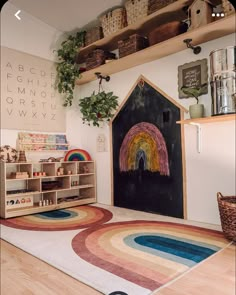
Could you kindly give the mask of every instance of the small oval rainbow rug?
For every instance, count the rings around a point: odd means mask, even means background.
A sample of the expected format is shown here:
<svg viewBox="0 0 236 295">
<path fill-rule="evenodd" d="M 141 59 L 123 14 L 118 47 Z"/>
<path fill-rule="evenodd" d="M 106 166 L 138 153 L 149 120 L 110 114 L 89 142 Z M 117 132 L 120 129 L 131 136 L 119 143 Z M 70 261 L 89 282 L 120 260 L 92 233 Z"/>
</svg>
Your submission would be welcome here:
<svg viewBox="0 0 236 295">
<path fill-rule="evenodd" d="M 72 246 L 76 254 L 81 258 L 87 262 L 142 287 L 153 291 L 213 254 L 228 244 L 221 232 L 193 226 L 168 222 L 148 221 L 137 220 L 103 224 L 84 230 L 76 235 L 72 241 Z"/>
<path fill-rule="evenodd" d="M 24 216 L 3 220 L 1 220 L 1 224 L 11 227 L 19 229 L 39 231 L 61 231 L 68 230 L 81 229 L 106 222 L 110 220 L 113 216 L 111 212 L 105 209 L 92 206 L 81 206 L 73 208 L 53 211 L 45 212 L 37 214 Z"/>
</svg>

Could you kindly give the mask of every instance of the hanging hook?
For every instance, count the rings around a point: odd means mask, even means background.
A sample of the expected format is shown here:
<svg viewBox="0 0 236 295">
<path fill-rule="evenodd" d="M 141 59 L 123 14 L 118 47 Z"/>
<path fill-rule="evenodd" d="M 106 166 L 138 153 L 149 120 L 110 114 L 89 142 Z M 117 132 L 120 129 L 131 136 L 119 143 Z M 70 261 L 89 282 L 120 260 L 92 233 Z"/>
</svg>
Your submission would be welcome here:
<svg viewBox="0 0 236 295">
<path fill-rule="evenodd" d="M 192 49 L 194 54 L 199 54 L 201 51 L 201 47 L 199 46 L 194 46 L 191 44 L 192 40 L 193 39 L 187 39 L 183 40 L 184 44 L 185 42 L 187 47 L 188 48 Z"/>
<path fill-rule="evenodd" d="M 110 81 L 110 76 L 102 76 L 100 72 L 95 72 L 95 76 L 96 75 L 99 80 L 100 78 L 100 82 L 103 78 L 106 82 L 108 82 Z"/>
<path fill-rule="evenodd" d="M 102 89 L 103 92 L 102 82 L 103 78 L 106 82 L 110 81 L 110 76 L 102 76 L 100 72 L 95 72 L 95 74 L 99 80 L 99 93 Z"/>
</svg>

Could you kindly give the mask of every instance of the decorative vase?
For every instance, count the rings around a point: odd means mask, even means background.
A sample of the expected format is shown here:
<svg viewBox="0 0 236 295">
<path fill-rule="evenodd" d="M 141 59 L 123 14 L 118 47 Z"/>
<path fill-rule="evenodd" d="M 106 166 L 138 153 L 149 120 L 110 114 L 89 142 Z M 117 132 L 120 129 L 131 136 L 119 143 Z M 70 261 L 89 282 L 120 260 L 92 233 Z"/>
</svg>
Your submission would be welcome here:
<svg viewBox="0 0 236 295">
<path fill-rule="evenodd" d="M 202 104 L 193 104 L 195 105 L 190 105 L 189 108 L 190 118 L 194 119 L 195 118 L 199 118 L 203 117 L 204 113 L 204 105 Z"/>
</svg>

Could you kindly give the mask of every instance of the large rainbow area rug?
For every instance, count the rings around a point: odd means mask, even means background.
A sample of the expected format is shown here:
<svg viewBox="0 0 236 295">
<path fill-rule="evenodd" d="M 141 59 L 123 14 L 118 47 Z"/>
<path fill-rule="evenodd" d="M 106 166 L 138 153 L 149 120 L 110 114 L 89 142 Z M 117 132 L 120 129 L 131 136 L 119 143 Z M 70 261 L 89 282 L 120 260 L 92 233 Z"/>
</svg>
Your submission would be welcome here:
<svg viewBox="0 0 236 295">
<path fill-rule="evenodd" d="M 108 210 L 99 206 L 81 206 L 63 210 L 55 211 L 2 220 L 1 221 L 1 237 L 5 240 L 68 274 L 82 282 L 96 289 L 104 294 L 147 295 L 171 281 L 228 245 L 229 243 L 223 236 L 222 232 L 177 222 L 161 221 L 152 214 L 145 214 L 151 218 L 142 220 L 127 218 L 127 208 L 123 219 L 115 217 L 115 208 Z"/>
</svg>

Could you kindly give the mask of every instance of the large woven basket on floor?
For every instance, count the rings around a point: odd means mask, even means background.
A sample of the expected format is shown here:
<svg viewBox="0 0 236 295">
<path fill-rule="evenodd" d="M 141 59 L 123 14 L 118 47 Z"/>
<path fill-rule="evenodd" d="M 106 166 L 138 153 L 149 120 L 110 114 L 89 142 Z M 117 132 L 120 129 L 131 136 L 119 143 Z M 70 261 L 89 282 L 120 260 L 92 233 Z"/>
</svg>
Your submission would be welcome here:
<svg viewBox="0 0 236 295">
<path fill-rule="evenodd" d="M 236 241 L 236 196 L 223 196 L 219 191 L 217 194 L 217 198 L 220 215 L 222 228 L 224 234 L 227 239 L 231 240 Z"/>
</svg>

